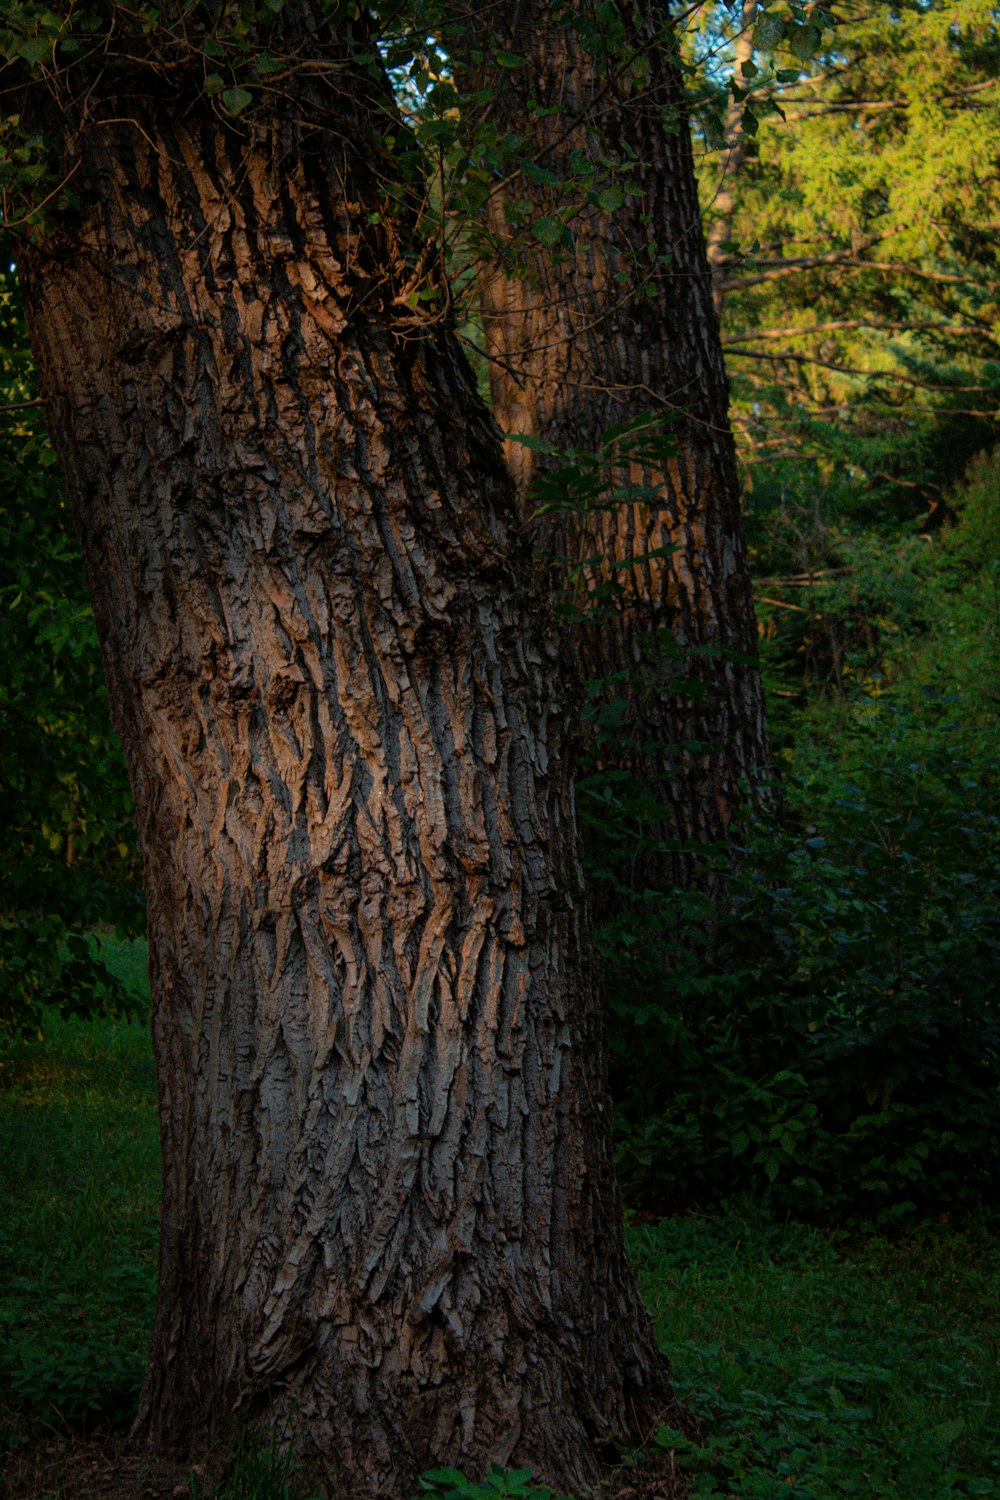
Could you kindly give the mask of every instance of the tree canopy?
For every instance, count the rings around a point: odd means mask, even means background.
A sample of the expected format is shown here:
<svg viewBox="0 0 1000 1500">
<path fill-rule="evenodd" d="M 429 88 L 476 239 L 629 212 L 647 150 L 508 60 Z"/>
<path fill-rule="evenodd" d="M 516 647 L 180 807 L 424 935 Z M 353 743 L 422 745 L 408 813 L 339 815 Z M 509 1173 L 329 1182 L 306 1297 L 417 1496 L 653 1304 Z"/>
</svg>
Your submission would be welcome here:
<svg viewBox="0 0 1000 1500">
<path fill-rule="evenodd" d="M 997 11 L 988 0 L 932 1 L 910 6 L 840 7 L 838 24 L 807 64 L 782 51 L 748 64 L 741 158 L 725 227 L 731 251 L 717 265 L 717 281 L 724 298 L 724 347 L 732 374 L 742 458 L 754 483 L 774 490 L 811 464 L 819 489 L 865 495 L 870 519 L 880 496 L 913 516 L 939 499 L 972 455 L 996 439 L 1000 310 L 995 228 L 1000 200 L 997 160 L 1000 126 Z M 710 225 L 717 174 L 709 157 L 701 182 Z"/>
</svg>

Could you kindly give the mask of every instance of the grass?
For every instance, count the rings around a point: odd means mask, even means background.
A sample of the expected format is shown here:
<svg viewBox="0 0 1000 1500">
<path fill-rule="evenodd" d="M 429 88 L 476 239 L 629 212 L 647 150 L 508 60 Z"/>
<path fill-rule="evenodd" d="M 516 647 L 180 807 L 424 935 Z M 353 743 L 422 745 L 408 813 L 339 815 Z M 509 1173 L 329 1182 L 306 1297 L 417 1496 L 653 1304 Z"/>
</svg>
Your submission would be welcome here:
<svg viewBox="0 0 1000 1500">
<path fill-rule="evenodd" d="M 155 1288 L 158 1223 L 159 1165 L 153 1067 L 147 1026 L 137 1023 L 64 1020 L 53 1014 L 47 1021 L 44 1040 L 8 1047 L 0 1071 L 0 1424 L 7 1446 L 18 1444 L 38 1421 L 77 1426 L 124 1423 L 132 1413 L 150 1332 Z M 106 942 L 109 961 L 124 980 L 140 989 L 146 984 L 143 945 Z"/>
<path fill-rule="evenodd" d="M 671 1356 L 677 1392 L 704 1421 L 707 1445 L 699 1450 L 664 1428 L 659 1447 L 678 1452 L 700 1500 L 727 1494 L 747 1500 L 821 1500 L 851 1496 L 938 1500 L 959 1496 L 1000 1495 L 1000 1248 L 995 1239 L 936 1224 L 905 1240 L 855 1236 L 849 1241 L 794 1224 L 752 1223 L 733 1215 L 712 1219 L 693 1217 L 631 1227 L 632 1253 L 662 1342 Z M 52 1020 L 43 1041 L 8 1047 L 0 1073 L 0 1444 L 15 1449 L 32 1441 L 41 1426 L 72 1432 L 121 1426 L 133 1410 L 152 1319 L 157 1235 L 158 1159 L 153 1074 L 147 1030 L 138 1024 Z M 145 984 L 142 945 L 109 944 L 110 961 L 128 983 Z M 239 1485 L 240 1500 L 276 1500 L 288 1487 L 256 1480 Z"/>
<path fill-rule="evenodd" d="M 709 1440 L 702 1454 L 664 1431 L 660 1443 L 678 1447 L 696 1469 L 695 1496 L 732 1493 L 748 1499 L 825 1500 L 829 1497 L 904 1497 L 913 1500 L 1000 1494 L 1000 1247 L 994 1239 L 934 1225 L 906 1240 L 832 1238 L 800 1225 L 750 1224 L 731 1218 L 670 1220 L 632 1231 L 633 1256 L 661 1341 L 671 1356 L 678 1395 L 703 1419 Z"/>
</svg>

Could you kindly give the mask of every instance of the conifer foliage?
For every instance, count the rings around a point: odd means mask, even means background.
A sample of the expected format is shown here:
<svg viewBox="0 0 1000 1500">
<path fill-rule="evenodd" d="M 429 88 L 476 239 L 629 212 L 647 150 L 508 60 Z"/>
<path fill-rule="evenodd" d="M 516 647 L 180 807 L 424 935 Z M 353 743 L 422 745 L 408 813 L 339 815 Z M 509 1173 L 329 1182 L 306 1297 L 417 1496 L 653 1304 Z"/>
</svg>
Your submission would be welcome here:
<svg viewBox="0 0 1000 1500">
<path fill-rule="evenodd" d="M 1000 44 L 996 8 L 989 0 L 933 0 L 915 6 L 838 6 L 837 19 L 810 59 L 770 42 L 765 17 L 750 34 L 759 46 L 738 63 L 743 119 L 733 124 L 723 157 L 703 161 L 702 188 L 711 235 L 724 208 L 727 251 L 715 260 L 716 287 L 724 306 L 723 343 L 733 382 L 741 458 L 754 483 L 794 488 L 804 465 L 813 464 L 813 485 L 865 492 L 868 507 L 881 496 L 914 515 L 956 481 L 970 456 L 996 439 L 1000 379 L 1000 262 L 995 251 L 1000 213 Z M 738 141 L 739 170 L 725 174 Z"/>
</svg>

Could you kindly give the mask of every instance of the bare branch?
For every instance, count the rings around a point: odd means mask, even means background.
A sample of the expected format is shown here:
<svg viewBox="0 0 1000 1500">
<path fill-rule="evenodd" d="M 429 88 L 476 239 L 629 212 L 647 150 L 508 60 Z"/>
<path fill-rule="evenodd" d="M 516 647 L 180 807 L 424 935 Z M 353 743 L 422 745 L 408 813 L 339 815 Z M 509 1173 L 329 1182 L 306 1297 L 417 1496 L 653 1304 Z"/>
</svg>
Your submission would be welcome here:
<svg viewBox="0 0 1000 1500">
<path fill-rule="evenodd" d="M 7 413 L 14 413 L 29 409 L 42 407 L 44 403 L 41 397 L 18 402 L 4 403 L 0 404 L 0 414 Z"/>
</svg>

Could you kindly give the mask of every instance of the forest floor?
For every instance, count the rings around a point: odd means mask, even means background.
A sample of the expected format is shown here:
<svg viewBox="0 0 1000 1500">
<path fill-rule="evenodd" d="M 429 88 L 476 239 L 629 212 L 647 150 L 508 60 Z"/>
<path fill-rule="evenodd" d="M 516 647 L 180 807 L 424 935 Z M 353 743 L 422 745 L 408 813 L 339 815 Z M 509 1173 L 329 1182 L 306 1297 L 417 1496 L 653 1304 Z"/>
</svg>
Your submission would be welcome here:
<svg viewBox="0 0 1000 1500">
<path fill-rule="evenodd" d="M 695 1500 L 816 1500 L 883 1497 L 929 1500 L 1000 1495 L 1000 1243 L 986 1231 L 939 1222 L 892 1233 L 839 1233 L 732 1212 L 714 1217 L 691 1215 L 629 1226 L 632 1257 L 662 1344 L 671 1359 L 675 1391 L 707 1434 L 701 1447 L 662 1427 L 638 1468 L 627 1455 L 603 1492 L 607 1500 L 678 1500 L 687 1490 Z M 204 1487 L 196 1474 L 150 1465 L 126 1453 L 125 1438 L 141 1377 L 155 1300 L 158 1200 L 157 1121 L 148 1028 L 138 1023 L 55 1020 L 42 1040 L 9 1045 L 0 1055 L 0 1498 L 9 1500 L 199 1500 Z M 230 1486 L 224 1500 L 297 1500 L 289 1487 Z M 122 951 L 122 972 L 140 975 L 144 958 L 138 948 Z"/>
<path fill-rule="evenodd" d="M 0 1495 L 5 1500 L 169 1500 L 193 1500 L 189 1470 L 154 1464 L 125 1455 L 122 1434 L 86 1437 L 69 1433 L 51 1433 L 33 1438 L 5 1456 L 5 1469 L 0 1481 Z"/>
<path fill-rule="evenodd" d="M 88 1437 L 50 1434 L 6 1457 L 6 1468 L 0 1479 L 1 1500 L 201 1500 L 202 1494 L 212 1495 L 203 1469 L 194 1470 L 150 1462 L 127 1454 L 122 1434 Z M 691 1491 L 690 1477 L 680 1469 L 674 1455 L 662 1454 L 641 1469 L 615 1473 L 600 1490 L 600 1500 L 686 1500 Z M 244 1500 L 286 1500 L 279 1490 L 267 1493 L 247 1492 Z"/>
</svg>

